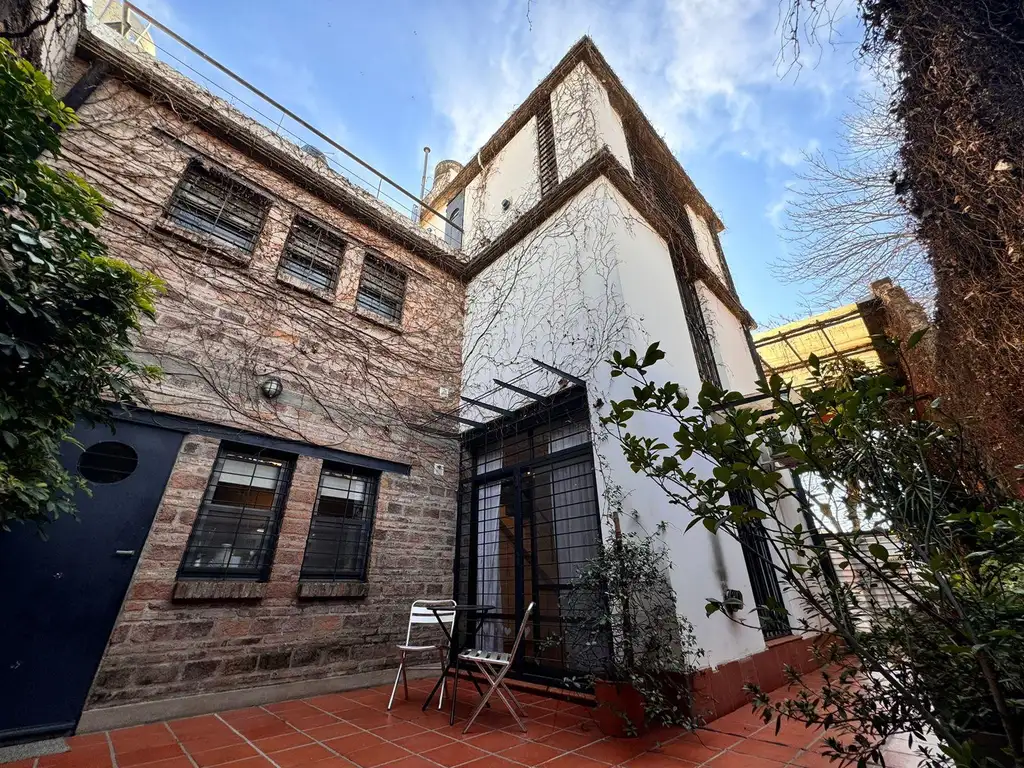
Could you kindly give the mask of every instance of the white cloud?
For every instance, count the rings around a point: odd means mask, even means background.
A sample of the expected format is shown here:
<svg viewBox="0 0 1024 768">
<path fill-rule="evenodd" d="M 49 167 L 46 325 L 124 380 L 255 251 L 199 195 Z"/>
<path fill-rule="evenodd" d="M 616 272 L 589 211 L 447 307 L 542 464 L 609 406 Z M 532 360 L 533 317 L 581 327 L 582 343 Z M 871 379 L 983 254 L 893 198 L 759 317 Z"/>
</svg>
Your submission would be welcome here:
<svg viewBox="0 0 1024 768">
<path fill-rule="evenodd" d="M 524 2 L 506 0 L 490 7 L 487 18 L 446 19 L 432 34 L 433 99 L 435 108 L 450 121 L 452 131 L 445 148 L 448 156 L 466 161 L 582 34 L 590 35 L 673 149 L 683 156 L 698 152 L 725 152 L 792 166 L 809 141 L 801 123 L 807 116 L 794 113 L 796 101 L 803 101 L 803 108 L 829 112 L 837 94 L 855 86 L 860 76 L 852 63 L 856 29 L 850 29 L 849 44 L 807 51 L 817 63 L 789 70 L 779 59 L 778 0 L 640 0 L 623 5 L 606 0 L 583 4 L 577 0 L 532 0 L 528 21 Z"/>
</svg>

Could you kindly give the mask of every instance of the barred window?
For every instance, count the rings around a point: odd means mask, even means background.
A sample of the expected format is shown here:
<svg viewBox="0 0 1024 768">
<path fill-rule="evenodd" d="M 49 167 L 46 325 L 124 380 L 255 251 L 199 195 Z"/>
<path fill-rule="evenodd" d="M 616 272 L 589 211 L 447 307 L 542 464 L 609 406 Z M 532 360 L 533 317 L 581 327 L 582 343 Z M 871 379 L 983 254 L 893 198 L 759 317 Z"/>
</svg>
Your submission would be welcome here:
<svg viewBox="0 0 1024 768">
<path fill-rule="evenodd" d="M 226 244 L 240 248 L 247 252 L 252 252 L 262 227 L 263 220 L 269 205 L 267 200 L 246 187 L 219 173 L 209 170 L 194 162 L 189 165 L 171 200 L 168 218 L 177 224 L 193 231 L 210 236 Z"/>
<path fill-rule="evenodd" d="M 721 389 L 722 385 L 709 332 L 701 303 L 695 283 L 691 280 L 684 278 L 678 280 L 686 320 L 697 363 L 698 372 L 702 381 L 710 383 Z"/>
<path fill-rule="evenodd" d="M 308 221 L 296 219 L 289 233 L 280 261 L 280 272 L 294 277 L 316 288 L 329 291 L 335 288 L 346 243 L 343 239 Z"/>
<path fill-rule="evenodd" d="M 361 280 L 357 296 L 357 305 L 365 309 L 375 312 L 396 323 L 401 320 L 406 285 L 406 275 L 387 262 L 368 253 L 365 257 Z"/>
<path fill-rule="evenodd" d="M 378 475 L 363 472 L 353 468 L 325 464 L 321 474 L 318 492 L 307 541 L 300 577 L 308 579 L 352 579 L 365 580 L 376 505 Z"/>
<path fill-rule="evenodd" d="M 180 575 L 265 580 L 269 574 L 274 545 L 293 464 L 292 460 L 284 456 L 241 446 L 222 446 L 191 534 L 180 569 Z"/>
</svg>

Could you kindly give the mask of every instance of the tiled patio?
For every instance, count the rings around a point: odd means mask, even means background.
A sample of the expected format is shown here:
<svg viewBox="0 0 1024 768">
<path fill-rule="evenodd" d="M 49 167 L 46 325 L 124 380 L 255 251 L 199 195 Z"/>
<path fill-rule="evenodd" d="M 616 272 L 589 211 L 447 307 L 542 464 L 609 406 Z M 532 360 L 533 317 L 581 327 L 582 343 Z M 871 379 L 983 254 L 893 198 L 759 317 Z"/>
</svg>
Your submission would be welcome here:
<svg viewBox="0 0 1024 768">
<path fill-rule="evenodd" d="M 664 731 L 638 739 L 611 739 L 603 737 L 584 706 L 532 695 L 519 696 L 529 716 L 527 735 L 520 732 L 500 702 L 482 713 L 467 736 L 460 731 L 477 696 L 469 685 L 459 705 L 460 719 L 450 728 L 447 712 L 419 710 L 430 683 L 420 680 L 410 684 L 411 700 L 399 700 L 390 714 L 386 709 L 389 688 L 367 689 L 69 738 L 70 752 L 5 764 L 4 768 L 246 768 L 347 767 L 428 768 L 466 766 L 493 768 L 542 765 L 548 768 L 605 768 L 613 765 L 634 768 L 683 768 L 702 765 L 712 768 L 776 768 L 785 765 L 807 768 L 830 765 L 816 750 L 820 735 L 794 723 L 785 725 L 777 736 L 773 726 L 763 726 L 746 708 L 719 719 L 696 733 Z M 908 768 L 917 762 L 896 752 L 886 763 L 893 768 Z"/>
</svg>

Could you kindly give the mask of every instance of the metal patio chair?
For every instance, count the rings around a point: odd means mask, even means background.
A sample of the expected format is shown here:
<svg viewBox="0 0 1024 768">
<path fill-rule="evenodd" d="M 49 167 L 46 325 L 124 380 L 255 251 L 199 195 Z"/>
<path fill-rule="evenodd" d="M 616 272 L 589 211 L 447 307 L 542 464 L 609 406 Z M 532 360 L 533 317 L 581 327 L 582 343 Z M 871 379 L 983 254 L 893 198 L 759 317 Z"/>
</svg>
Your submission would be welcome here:
<svg viewBox="0 0 1024 768">
<path fill-rule="evenodd" d="M 496 693 L 502 700 L 524 734 L 527 730 L 519 715 L 527 716 L 524 709 L 504 682 L 504 678 L 510 670 L 536 604 L 532 601 L 526 609 L 510 653 L 472 649 L 463 650 L 458 656 L 459 661 L 473 661 L 491 685 L 472 713 L 462 733 L 467 733 L 478 715 L 487 704 L 492 694 Z M 458 686 L 458 675 L 454 684 Z"/>
<path fill-rule="evenodd" d="M 403 680 L 406 699 L 410 698 L 406 672 L 406 659 L 408 654 L 435 650 L 439 651 L 441 664 L 444 665 L 445 655 L 449 650 L 446 637 L 441 644 L 412 645 L 412 633 L 415 625 L 433 625 L 441 633 L 441 628 L 437 623 L 442 622 L 447 625 L 449 634 L 453 633 L 457 613 L 453 611 L 433 611 L 430 607 L 447 606 L 457 606 L 456 600 L 415 600 L 411 607 L 405 643 L 397 646 L 401 653 L 400 665 L 395 680 L 387 708 L 391 710 L 399 682 Z M 438 709 L 442 709 L 446 686 L 442 685 L 439 697 Z"/>
</svg>

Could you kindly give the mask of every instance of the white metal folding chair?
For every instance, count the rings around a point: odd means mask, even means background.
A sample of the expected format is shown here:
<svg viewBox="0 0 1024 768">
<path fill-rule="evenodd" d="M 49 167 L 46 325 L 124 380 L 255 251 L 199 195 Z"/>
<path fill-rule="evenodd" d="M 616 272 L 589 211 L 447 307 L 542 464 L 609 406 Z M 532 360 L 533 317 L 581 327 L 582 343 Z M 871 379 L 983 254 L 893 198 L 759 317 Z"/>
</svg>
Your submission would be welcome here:
<svg viewBox="0 0 1024 768">
<path fill-rule="evenodd" d="M 431 607 L 453 607 L 457 605 L 456 600 L 448 600 L 415 600 L 412 604 L 405 643 L 397 646 L 401 653 L 400 663 L 387 709 L 391 710 L 400 679 L 404 682 L 405 698 L 409 699 L 409 692 L 406 671 L 406 657 L 410 653 L 439 650 L 442 665 L 444 664 L 445 656 L 449 649 L 446 636 L 440 644 L 415 645 L 411 644 L 414 625 L 432 625 L 443 635 L 442 629 L 438 625 L 439 621 L 447 625 L 449 635 L 453 634 L 456 617 L 455 611 L 433 611 Z M 442 684 L 439 699 L 439 710 L 443 705 L 446 686 Z"/>
<path fill-rule="evenodd" d="M 517 711 L 525 717 L 526 713 L 504 681 L 505 677 L 510 669 L 528 625 L 535 603 L 531 602 L 526 609 L 510 653 L 474 649 L 466 649 L 457 656 L 461 661 L 473 661 L 491 685 L 471 715 L 462 733 L 467 733 L 478 715 L 487 704 L 492 694 L 496 693 L 502 700 L 523 732 L 528 732 Z M 458 677 L 454 684 L 458 685 Z"/>
</svg>

